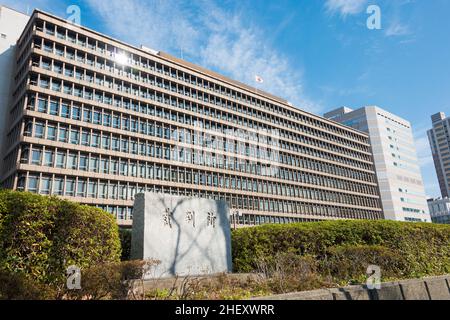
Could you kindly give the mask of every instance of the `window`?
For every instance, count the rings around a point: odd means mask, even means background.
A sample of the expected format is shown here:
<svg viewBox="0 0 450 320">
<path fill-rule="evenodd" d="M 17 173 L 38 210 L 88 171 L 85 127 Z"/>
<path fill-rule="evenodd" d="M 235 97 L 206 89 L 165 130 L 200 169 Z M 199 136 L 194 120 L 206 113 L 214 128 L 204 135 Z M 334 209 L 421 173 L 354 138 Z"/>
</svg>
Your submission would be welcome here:
<svg viewBox="0 0 450 320">
<path fill-rule="evenodd" d="M 80 158 L 79 169 L 83 171 L 87 171 L 87 168 L 88 160 L 87 156 L 82 156 L 84 155 L 80 156 Z"/>
<path fill-rule="evenodd" d="M 80 134 L 78 130 L 71 130 L 70 142 L 73 144 L 79 144 L 79 142 Z"/>
<path fill-rule="evenodd" d="M 68 129 L 64 128 L 59 128 L 59 135 L 58 140 L 61 142 L 67 142 L 68 138 Z"/>
<path fill-rule="evenodd" d="M 43 99 L 38 99 L 38 111 L 41 112 L 46 113 L 47 111 L 47 101 Z"/>
<path fill-rule="evenodd" d="M 67 179 L 66 182 L 66 186 L 65 195 L 68 196 L 74 196 L 75 186 L 75 181 L 72 179 Z"/>
<path fill-rule="evenodd" d="M 66 154 L 61 152 L 58 152 L 56 156 L 56 167 L 59 168 L 65 168 L 65 160 Z"/>
<path fill-rule="evenodd" d="M 32 164 L 35 165 L 40 165 L 41 161 L 41 159 L 42 151 L 40 150 L 33 150 L 32 153 Z"/>
<path fill-rule="evenodd" d="M 28 181 L 28 191 L 36 193 L 37 192 L 38 184 L 38 178 L 34 176 L 29 176 Z"/>
<path fill-rule="evenodd" d="M 43 138 L 44 136 L 44 125 L 40 123 L 36 123 L 35 128 L 35 137 L 38 138 Z"/>
<path fill-rule="evenodd" d="M 76 120 L 80 120 L 81 118 L 81 112 L 80 107 L 76 106 L 73 106 L 72 109 L 72 119 Z"/>
<path fill-rule="evenodd" d="M 90 133 L 85 131 L 82 132 L 81 144 L 85 146 L 90 146 Z"/>
<path fill-rule="evenodd" d="M 68 160 L 68 164 L 67 168 L 70 169 L 77 169 L 77 155 L 71 154 L 69 154 Z"/>
<path fill-rule="evenodd" d="M 86 182 L 84 181 L 78 181 L 77 190 L 77 196 L 80 197 L 85 197 L 86 195 Z"/>
<path fill-rule="evenodd" d="M 53 101 L 51 101 L 50 104 L 50 114 L 56 116 L 58 115 L 59 110 L 59 106 L 57 102 Z"/>
<path fill-rule="evenodd" d="M 61 117 L 68 118 L 70 117 L 70 108 L 68 104 L 62 104 L 61 107 Z"/>
<path fill-rule="evenodd" d="M 50 194 L 51 184 L 51 179 L 49 178 L 42 178 L 41 180 L 40 193 L 43 194 L 47 195 Z"/>
<path fill-rule="evenodd" d="M 56 127 L 52 126 L 48 126 L 47 129 L 47 139 L 50 140 L 55 141 L 56 139 L 56 131 L 57 131 Z"/>
<path fill-rule="evenodd" d="M 62 195 L 63 193 L 64 180 L 60 178 L 58 178 L 54 180 L 53 191 L 53 195 Z"/>
<path fill-rule="evenodd" d="M 53 165 L 53 157 L 54 153 L 51 151 L 46 151 L 44 157 L 44 161 L 43 165 L 45 166 L 52 167 Z"/>
</svg>

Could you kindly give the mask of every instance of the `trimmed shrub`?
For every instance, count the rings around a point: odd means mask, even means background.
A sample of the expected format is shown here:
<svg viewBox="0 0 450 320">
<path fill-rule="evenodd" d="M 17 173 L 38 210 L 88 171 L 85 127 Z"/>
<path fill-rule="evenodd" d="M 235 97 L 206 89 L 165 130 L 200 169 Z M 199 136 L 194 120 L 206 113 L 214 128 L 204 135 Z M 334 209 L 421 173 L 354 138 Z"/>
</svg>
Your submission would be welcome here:
<svg viewBox="0 0 450 320">
<path fill-rule="evenodd" d="M 83 268 L 102 263 L 118 262 L 120 258 L 120 244 L 117 225 L 115 219 L 109 214 L 99 209 L 81 205 L 53 197 L 48 197 L 22 192 L 15 192 L 3 189 L 0 193 L 0 269 L 7 272 L 24 274 L 29 280 L 44 284 L 64 286 L 66 275 L 66 266 L 73 265 Z"/>
<path fill-rule="evenodd" d="M 121 245 L 122 254 L 121 257 L 121 261 L 126 261 L 130 260 L 131 248 L 131 243 L 132 231 L 131 229 L 119 228 L 119 233 Z"/>
<path fill-rule="evenodd" d="M 239 229 L 232 232 L 232 249 L 234 268 L 236 272 L 250 272 L 258 270 L 258 257 L 265 257 L 269 260 L 275 260 L 278 253 L 288 252 L 301 256 L 312 256 L 317 261 L 321 263 L 321 272 L 325 276 L 330 274 L 337 281 L 343 281 L 342 277 L 357 278 L 364 275 L 369 264 L 381 264 L 388 273 L 400 278 L 411 278 L 445 274 L 450 273 L 450 226 L 421 223 L 406 223 L 390 221 L 358 221 L 332 221 L 283 225 L 264 225 L 252 228 Z M 392 266 L 392 271 L 387 267 Z"/>
<path fill-rule="evenodd" d="M 135 282 L 142 279 L 147 272 L 152 268 L 161 262 L 154 260 L 141 261 L 137 260 L 132 261 L 118 262 L 101 264 L 89 267 L 81 270 L 81 290 L 65 290 L 64 299 L 81 300 L 101 300 L 105 299 L 124 300 L 128 298 L 132 298 L 140 294 L 134 292 Z"/>
</svg>

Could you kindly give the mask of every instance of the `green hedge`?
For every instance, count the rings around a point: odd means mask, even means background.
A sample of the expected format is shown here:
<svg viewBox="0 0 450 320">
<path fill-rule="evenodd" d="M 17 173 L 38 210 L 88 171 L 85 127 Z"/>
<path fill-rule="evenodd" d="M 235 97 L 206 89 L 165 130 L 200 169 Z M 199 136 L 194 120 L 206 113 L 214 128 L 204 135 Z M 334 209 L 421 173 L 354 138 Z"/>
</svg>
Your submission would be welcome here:
<svg viewBox="0 0 450 320">
<path fill-rule="evenodd" d="M 65 283 L 66 267 L 70 265 L 75 265 L 81 268 L 85 268 L 104 263 L 112 263 L 120 261 L 121 250 L 117 224 L 113 216 L 97 208 L 86 206 L 52 197 L 41 196 L 29 193 L 3 190 L 0 193 L 0 270 L 11 273 L 21 274 L 40 283 L 51 284 Z"/>
<path fill-rule="evenodd" d="M 293 224 L 285 225 L 266 225 L 235 230 L 232 234 L 232 247 L 234 268 L 236 272 L 248 272 L 257 271 L 259 262 L 263 256 L 266 261 L 274 262 L 280 253 L 292 253 L 300 257 L 305 256 L 312 256 L 315 260 L 322 275 L 329 275 L 335 280 L 343 280 L 350 277 L 355 278 L 365 276 L 366 267 L 370 264 L 379 265 L 389 277 L 402 278 L 411 278 L 429 275 L 450 274 L 450 226 L 420 223 L 407 223 L 388 221 L 328 221 L 326 222 Z"/>
</svg>

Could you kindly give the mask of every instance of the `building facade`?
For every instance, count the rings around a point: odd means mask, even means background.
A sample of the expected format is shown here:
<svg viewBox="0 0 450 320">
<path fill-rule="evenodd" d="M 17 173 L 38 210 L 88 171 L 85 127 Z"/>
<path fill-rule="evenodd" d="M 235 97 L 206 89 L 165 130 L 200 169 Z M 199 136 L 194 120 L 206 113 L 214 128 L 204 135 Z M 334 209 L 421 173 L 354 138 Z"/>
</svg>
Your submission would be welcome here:
<svg viewBox="0 0 450 320">
<path fill-rule="evenodd" d="M 144 191 L 158 192 L 176 195 L 222 199 L 228 203 L 239 225 L 250 225 L 334 219 L 379 219 L 383 218 L 373 159 L 367 134 L 292 107 L 288 102 L 161 52 L 134 47 L 83 27 L 73 25 L 55 16 L 35 10 L 18 43 L 15 83 L 10 111 L 7 151 L 4 160 L 3 185 L 8 188 L 58 196 L 85 204 L 101 207 L 115 215 L 120 225 L 130 225 L 134 195 Z"/>
<path fill-rule="evenodd" d="M 428 204 L 431 216 L 432 221 L 433 223 L 444 224 L 450 224 L 450 199 L 448 198 L 444 198 L 442 199 L 430 199 L 428 200 Z"/>
<path fill-rule="evenodd" d="M 431 116 L 433 128 L 427 132 L 435 167 L 436 172 L 438 179 L 442 197 L 447 199 L 450 195 L 450 138 L 449 134 L 450 128 L 450 118 L 446 118 L 444 113 L 441 112 Z"/>
<path fill-rule="evenodd" d="M 30 17 L 26 15 L 4 6 L 0 6 L 0 111 L 2 116 L 0 118 L 0 152 L 3 152 L 8 128 L 7 123 L 7 116 L 10 103 L 11 95 L 11 86 L 13 82 L 13 76 L 16 57 L 16 44 L 26 25 Z"/>
<path fill-rule="evenodd" d="M 400 221 L 421 222 L 431 222 L 421 173 L 411 126 L 409 122 L 378 107 L 370 106 L 354 110 L 345 107 L 337 109 L 325 114 L 325 117 L 368 133 L 370 137 L 380 191 L 384 215 L 386 219 Z"/>
</svg>

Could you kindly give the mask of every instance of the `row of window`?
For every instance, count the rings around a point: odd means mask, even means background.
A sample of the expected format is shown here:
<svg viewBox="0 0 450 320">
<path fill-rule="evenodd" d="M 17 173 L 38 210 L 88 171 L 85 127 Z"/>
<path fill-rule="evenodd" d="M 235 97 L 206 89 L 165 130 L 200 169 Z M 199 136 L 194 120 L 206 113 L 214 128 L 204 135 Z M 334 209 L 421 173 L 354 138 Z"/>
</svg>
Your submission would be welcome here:
<svg viewBox="0 0 450 320">
<path fill-rule="evenodd" d="M 68 95 L 72 95 L 86 100 L 109 105 L 120 103 L 120 99 L 115 98 L 115 95 L 109 95 L 102 92 L 98 92 L 94 89 L 90 90 L 78 85 L 59 81 L 52 78 L 47 78 L 39 74 L 31 77 L 31 83 L 39 85 L 42 89 L 50 89 L 56 92 L 62 92 Z M 301 143 L 305 143 L 338 153 L 345 154 L 354 159 L 360 159 L 368 162 L 372 161 L 371 155 L 355 151 L 344 147 L 329 143 L 329 139 L 324 141 L 293 133 L 285 130 L 270 129 L 269 133 L 274 130 L 278 132 L 280 138 L 287 139 Z M 180 102 L 180 100 L 176 98 L 155 92 L 148 92 L 143 94 L 142 93 L 141 97 L 169 105 L 173 106 L 177 106 L 184 109 L 184 102 Z M 224 119 L 241 126 L 253 128 L 263 131 L 268 130 L 249 120 L 245 117 L 239 116 L 235 116 L 231 114 L 222 114 Z M 303 132 L 317 136 L 325 135 L 318 130 L 304 127 Z M 292 148 L 294 144 L 283 140 L 280 143 Z M 176 113 L 175 111 L 172 116 L 168 110 L 167 113 L 168 119 L 175 119 Z M 192 119 L 191 123 L 199 122 L 204 123 L 204 119 Z M 132 102 L 137 110 L 139 102 Z M 219 123 L 214 123 L 214 127 L 221 126 Z M 211 114 L 212 118 L 215 115 Z"/>
<path fill-rule="evenodd" d="M 84 198 L 105 199 L 132 200 L 136 194 L 144 192 L 161 192 L 169 194 L 181 194 L 189 196 L 202 197 L 211 197 L 212 193 L 204 192 L 199 192 L 198 190 L 186 189 L 181 190 L 176 188 L 116 182 L 96 179 L 86 179 L 77 177 L 36 175 L 30 174 L 20 174 L 18 181 L 18 190 L 25 190 L 31 192 L 47 195 L 53 195 Z M 381 214 L 374 211 L 305 203 L 298 201 L 290 201 L 226 194 L 218 194 L 219 199 L 226 201 L 233 209 L 273 212 L 288 214 L 318 215 L 324 217 L 335 217 L 376 219 Z"/>
<path fill-rule="evenodd" d="M 110 134 L 98 133 L 92 130 L 88 130 L 75 127 L 70 127 L 60 124 L 42 123 L 29 121 L 25 123 L 24 135 L 47 140 L 102 149 L 160 159 L 169 160 L 178 164 L 192 164 L 235 171 L 263 176 L 269 176 L 280 179 L 299 182 L 302 175 L 309 175 L 313 178 L 307 179 L 319 185 L 349 190 L 372 195 L 377 194 L 376 187 L 368 185 L 359 180 L 351 181 L 324 176 L 323 173 L 328 173 L 347 178 L 352 177 L 351 171 L 328 164 L 324 164 L 318 161 L 305 158 L 298 159 L 299 161 L 289 162 L 285 157 L 270 153 L 267 157 L 275 161 L 262 164 L 257 158 L 248 160 L 220 154 L 203 149 L 186 148 L 181 146 L 143 140 L 138 141 Z M 279 164 L 286 163 L 296 168 L 301 168 L 322 173 L 320 175 L 297 170 L 289 170 Z M 353 175 L 354 178 L 362 178 L 362 173 L 358 176 Z"/>
<path fill-rule="evenodd" d="M 298 153 L 345 164 L 354 167 L 361 167 L 366 170 L 371 170 L 372 166 L 366 163 L 307 147 L 315 143 L 306 136 L 300 141 L 306 145 L 287 144 L 277 138 L 278 132 L 273 132 L 273 136 L 267 137 L 262 134 L 242 131 L 233 131 L 222 128 L 224 134 L 219 127 L 211 128 L 208 122 L 196 124 L 193 129 L 186 129 L 143 118 L 135 118 L 126 114 L 111 112 L 90 106 L 84 107 L 62 103 L 50 100 L 50 104 L 45 99 L 37 98 L 37 104 L 32 96 L 28 108 L 60 117 L 73 119 L 122 130 L 141 134 L 199 146 L 205 149 L 222 150 L 260 159 L 266 159 L 283 163 L 289 165 L 298 165 Z M 371 182 L 375 179 L 374 174 L 367 174 L 362 172 L 358 178 Z M 289 150 L 293 155 L 284 152 L 280 150 Z M 327 147 L 319 145 L 323 148 Z"/>
<path fill-rule="evenodd" d="M 291 197 L 298 197 L 307 199 L 373 207 L 378 207 L 378 200 L 376 199 L 328 191 L 304 188 L 291 184 L 273 182 L 260 179 L 255 179 L 238 176 L 208 172 L 171 166 L 158 165 L 153 162 L 137 162 L 110 157 L 102 157 L 81 153 L 75 153 L 62 150 L 57 150 L 32 148 L 31 152 L 26 146 L 21 153 L 21 163 L 49 167 L 82 171 L 120 176 L 159 180 L 198 185 L 231 189 Z M 326 182 L 333 188 L 344 187 L 343 183 L 338 185 L 331 179 L 320 178 L 312 174 L 300 172 L 294 174 L 286 171 L 280 174 L 285 182 L 290 178 L 296 182 L 321 186 Z"/>
<path fill-rule="evenodd" d="M 167 76 L 193 85 L 205 90 L 226 96 L 231 99 L 271 111 L 297 121 L 306 119 L 309 122 L 328 130 L 337 131 L 339 135 L 365 142 L 365 138 L 356 134 L 331 125 L 315 119 L 311 119 L 292 110 L 276 105 L 245 95 L 245 94 L 195 76 L 182 71 L 178 69 L 174 69 L 151 60 L 140 55 L 138 56 L 131 54 L 113 46 L 92 39 L 92 45 L 86 45 L 90 40 L 78 42 L 80 37 L 86 39 L 86 36 L 67 30 L 59 26 L 52 26 L 50 29 L 43 26 L 46 22 L 43 20 L 38 28 L 42 28 L 46 30 L 50 36 L 54 36 L 54 40 L 62 39 L 60 40 L 70 39 L 69 42 L 79 45 L 70 49 L 66 46 L 62 46 L 51 43 L 40 43 L 45 45 L 50 49 L 60 50 L 61 53 L 66 53 L 81 61 L 86 61 L 86 64 L 100 68 L 114 68 L 120 66 L 117 71 L 123 73 L 130 78 L 135 79 L 144 72 L 138 70 L 148 70 L 147 72 L 156 72 Z M 83 50 L 84 47 L 106 55 L 106 58 L 102 58 L 97 54 L 91 55 L 88 50 Z M 115 62 L 117 56 L 124 57 L 127 61 L 124 66 L 122 60 L 119 64 Z M 74 38 L 68 36 L 73 32 Z"/>
</svg>

